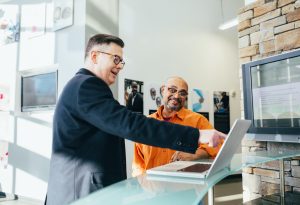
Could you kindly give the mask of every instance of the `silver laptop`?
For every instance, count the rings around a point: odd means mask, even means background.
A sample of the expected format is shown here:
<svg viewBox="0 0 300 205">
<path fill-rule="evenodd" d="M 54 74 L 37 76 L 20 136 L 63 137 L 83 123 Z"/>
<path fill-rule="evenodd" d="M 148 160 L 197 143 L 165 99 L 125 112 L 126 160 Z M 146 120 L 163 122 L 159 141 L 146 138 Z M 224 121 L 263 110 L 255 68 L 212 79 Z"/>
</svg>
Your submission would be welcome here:
<svg viewBox="0 0 300 205">
<path fill-rule="evenodd" d="M 206 178 L 224 169 L 225 168 L 229 168 L 231 160 L 233 156 L 236 152 L 241 143 L 241 141 L 251 124 L 251 120 L 236 120 L 228 134 L 226 139 L 223 144 L 217 156 L 213 162 L 186 161 L 178 161 L 174 162 L 147 170 L 146 173 L 150 175 L 171 176 L 183 177 L 200 178 Z"/>
</svg>

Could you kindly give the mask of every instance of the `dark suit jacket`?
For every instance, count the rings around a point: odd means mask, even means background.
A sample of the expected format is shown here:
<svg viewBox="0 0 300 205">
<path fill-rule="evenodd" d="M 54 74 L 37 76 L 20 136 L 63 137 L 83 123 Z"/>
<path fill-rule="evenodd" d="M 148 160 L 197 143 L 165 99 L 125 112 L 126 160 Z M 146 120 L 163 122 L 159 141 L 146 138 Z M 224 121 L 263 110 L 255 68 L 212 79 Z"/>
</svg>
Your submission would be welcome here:
<svg viewBox="0 0 300 205">
<path fill-rule="evenodd" d="M 78 73 L 69 81 L 62 92 L 56 107 L 53 123 L 53 143 L 52 154 L 50 164 L 50 172 L 47 196 L 47 205 L 62 205 L 67 204 L 92 192 L 122 180 L 126 179 L 126 164 L 125 157 L 124 138 L 135 141 L 140 143 L 194 153 L 198 146 L 199 131 L 194 128 L 182 126 L 165 122 L 161 122 L 130 111 L 125 107 L 121 105 L 114 99 L 111 91 L 106 83 L 92 74 L 91 72 L 85 69 L 80 69 Z"/>
<path fill-rule="evenodd" d="M 136 93 L 135 98 L 132 93 L 131 93 L 128 98 L 127 108 L 132 111 L 135 112 L 137 112 L 143 114 L 143 97 L 140 93 Z M 134 100 L 132 104 L 132 102 L 133 98 Z"/>
</svg>

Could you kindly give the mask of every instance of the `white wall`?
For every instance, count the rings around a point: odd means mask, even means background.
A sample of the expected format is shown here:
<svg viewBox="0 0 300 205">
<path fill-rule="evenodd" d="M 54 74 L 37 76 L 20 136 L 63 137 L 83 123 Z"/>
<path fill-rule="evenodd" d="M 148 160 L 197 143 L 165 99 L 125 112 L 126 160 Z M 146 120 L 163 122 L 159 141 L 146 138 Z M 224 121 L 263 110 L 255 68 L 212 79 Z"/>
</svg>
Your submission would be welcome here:
<svg viewBox="0 0 300 205">
<path fill-rule="evenodd" d="M 213 91 L 236 91 L 237 96 L 230 99 L 231 113 L 231 122 L 240 117 L 239 84 L 238 69 L 239 71 L 238 56 L 238 48 L 236 27 L 225 31 L 218 30 L 218 26 L 225 21 L 234 18 L 238 9 L 244 5 L 244 1 L 227 0 L 223 2 L 223 13 L 224 19 L 222 19 L 220 0 L 201 1 L 197 0 L 185 0 L 187 1 L 175 0 L 171 1 L 165 0 L 154 0 L 150 1 L 144 0 L 120 0 L 120 36 L 125 42 L 125 56 L 126 64 L 124 69 L 119 76 L 119 98 L 120 102 L 124 103 L 124 79 L 126 78 L 144 81 L 145 93 L 150 83 L 156 83 L 160 84 L 169 76 L 179 75 L 188 81 L 190 88 L 201 88 L 210 92 L 211 98 Z M 128 176 L 131 176 L 131 165 L 133 148 L 131 142 L 126 142 Z M 144 104 L 144 113 L 148 113 L 148 107 Z M 211 105 L 211 121 L 213 122 L 212 107 Z M 191 107 L 191 101 L 189 101 L 189 107 Z"/>
<path fill-rule="evenodd" d="M 86 6 L 86 33 L 85 38 L 86 44 L 90 37 L 98 33 L 104 33 L 118 36 L 119 34 L 119 23 L 118 25 L 119 17 L 119 0 L 101 0 L 103 1 L 95 0 L 88 0 Z M 118 82 L 117 82 L 109 87 L 111 88 L 111 89 L 115 98 L 117 98 L 118 94 Z"/>
</svg>

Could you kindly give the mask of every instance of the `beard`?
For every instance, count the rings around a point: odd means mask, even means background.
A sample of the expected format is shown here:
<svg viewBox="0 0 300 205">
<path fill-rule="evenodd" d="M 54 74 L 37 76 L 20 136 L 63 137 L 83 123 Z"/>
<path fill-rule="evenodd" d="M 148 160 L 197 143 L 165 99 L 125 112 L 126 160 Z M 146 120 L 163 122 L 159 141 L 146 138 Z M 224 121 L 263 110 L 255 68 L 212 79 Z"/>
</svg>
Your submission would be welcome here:
<svg viewBox="0 0 300 205">
<path fill-rule="evenodd" d="M 132 94 L 134 97 L 137 93 L 137 90 L 132 90 Z"/>
<path fill-rule="evenodd" d="M 168 98 L 168 101 L 165 105 L 166 107 L 172 111 L 178 111 L 183 107 L 182 103 L 182 99 L 173 97 L 174 96 L 172 96 Z M 173 100 L 177 102 L 177 105 L 170 104 L 168 103 L 172 100 Z"/>
</svg>

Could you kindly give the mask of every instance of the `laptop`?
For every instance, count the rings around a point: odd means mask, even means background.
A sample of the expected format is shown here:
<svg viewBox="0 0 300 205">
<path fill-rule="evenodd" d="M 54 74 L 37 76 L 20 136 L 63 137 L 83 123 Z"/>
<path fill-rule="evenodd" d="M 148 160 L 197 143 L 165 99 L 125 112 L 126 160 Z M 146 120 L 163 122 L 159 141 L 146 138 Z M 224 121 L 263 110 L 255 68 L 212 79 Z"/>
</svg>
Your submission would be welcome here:
<svg viewBox="0 0 300 205">
<path fill-rule="evenodd" d="M 229 168 L 231 160 L 233 156 L 236 152 L 241 143 L 241 141 L 246 133 L 251 124 L 251 120 L 239 120 L 241 119 L 235 121 L 226 138 L 214 161 L 212 162 L 206 161 L 208 162 L 190 161 L 178 161 L 174 162 L 147 170 L 146 173 L 149 175 L 172 176 L 182 177 L 197 178 L 207 178 L 212 175 L 222 170 L 225 168 Z"/>
</svg>

